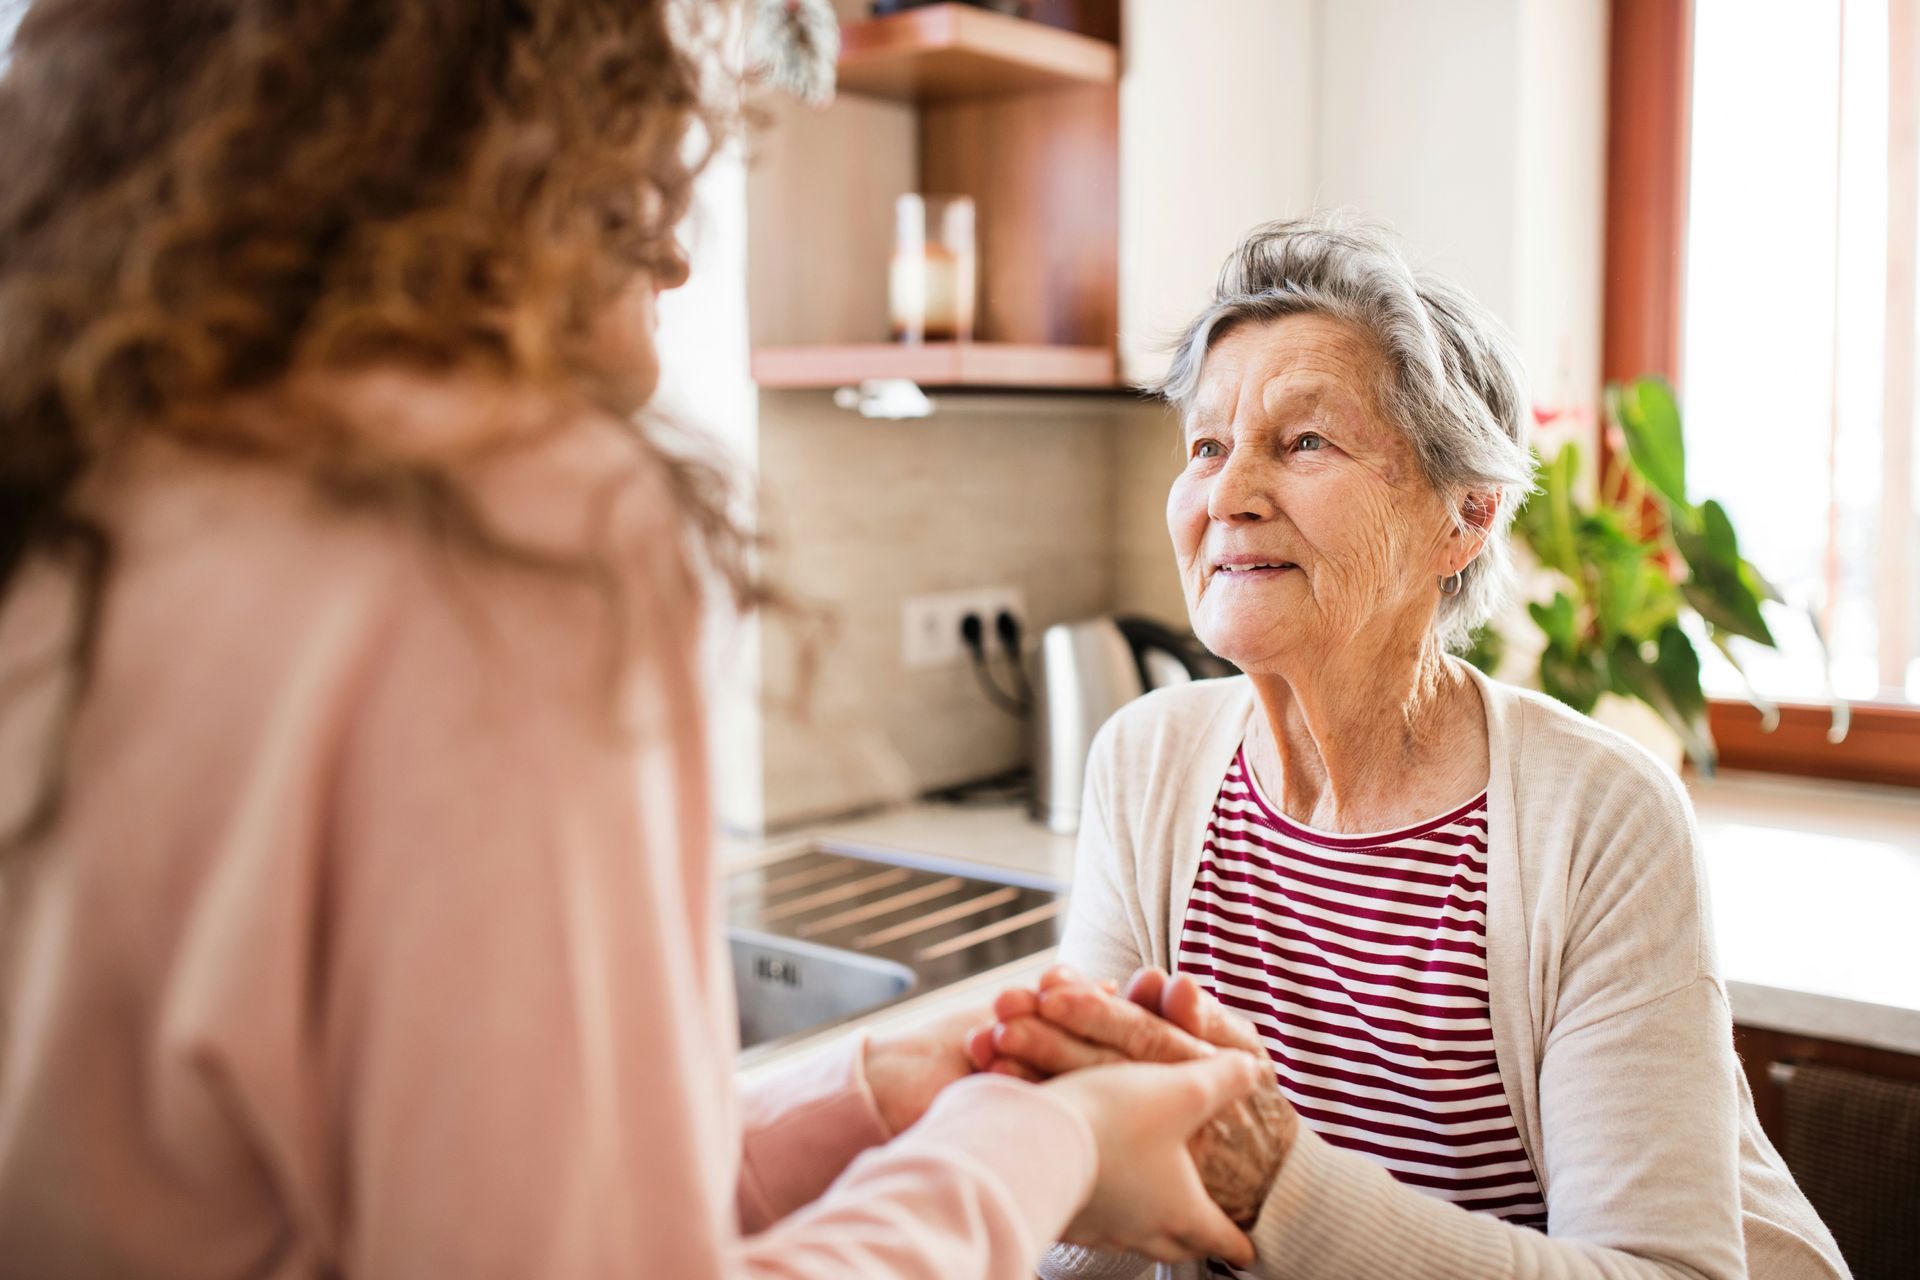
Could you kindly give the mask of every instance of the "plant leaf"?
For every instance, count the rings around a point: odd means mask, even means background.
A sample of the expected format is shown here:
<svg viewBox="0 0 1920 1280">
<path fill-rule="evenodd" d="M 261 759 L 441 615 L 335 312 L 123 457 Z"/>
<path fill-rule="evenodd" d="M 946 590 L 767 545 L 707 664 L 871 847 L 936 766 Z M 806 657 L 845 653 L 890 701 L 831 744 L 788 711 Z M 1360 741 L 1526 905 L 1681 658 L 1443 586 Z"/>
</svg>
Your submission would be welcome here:
<svg viewBox="0 0 1920 1280">
<path fill-rule="evenodd" d="M 1770 600 L 1777 604 L 1785 604 L 1784 596 L 1774 584 L 1763 576 L 1750 562 L 1742 560 L 1739 566 L 1739 576 L 1750 592 L 1758 599 Z"/>
<path fill-rule="evenodd" d="M 1696 578 L 1736 576 L 1741 573 L 1740 540 L 1734 536 L 1734 523 L 1726 517 L 1726 509 L 1710 497 L 1698 507 L 1696 520 L 1677 520 L 1671 525 L 1675 543 Z"/>
<path fill-rule="evenodd" d="M 1541 462 L 1536 472 L 1539 489 L 1520 512 L 1519 525 L 1525 543 L 1541 563 L 1571 578 L 1577 576 L 1579 569 L 1574 530 L 1579 513 L 1574 501 L 1573 488 L 1578 469 L 1578 449 L 1569 441 L 1550 462 Z"/>
<path fill-rule="evenodd" d="M 1583 714 L 1590 714 L 1602 693 L 1607 691 L 1608 679 L 1598 650 L 1588 647 L 1572 651 L 1551 645 L 1541 656 L 1539 670 L 1540 683 L 1543 691 Z"/>
<path fill-rule="evenodd" d="M 1506 652 L 1506 637 L 1490 622 L 1480 624 L 1470 635 L 1468 647 L 1461 657 L 1476 668 L 1491 676 L 1500 665 Z"/>
<path fill-rule="evenodd" d="M 1623 616 L 1621 625 L 1625 633 L 1638 636 L 1658 633 L 1661 628 L 1677 620 L 1683 599 L 1678 588 L 1657 562 L 1650 558 L 1642 562 L 1635 607 Z"/>
<path fill-rule="evenodd" d="M 1680 415 L 1671 387 L 1663 378 L 1643 376 L 1609 399 L 1628 444 L 1629 456 L 1635 468 L 1656 491 L 1681 508 L 1689 507 L 1685 486 L 1685 457 Z"/>
<path fill-rule="evenodd" d="M 1581 558 L 1592 571 L 1582 581 L 1589 586 L 1594 613 L 1606 644 L 1621 635 L 1639 639 L 1655 636 L 1664 624 L 1676 617 L 1681 601 L 1677 590 L 1654 555 L 1654 547 L 1627 534 L 1616 513 L 1606 509 L 1590 515 L 1580 526 L 1579 543 Z"/>
<path fill-rule="evenodd" d="M 1709 499 L 1700 506 L 1700 523 L 1709 550 L 1716 562 L 1729 565 L 1738 563 L 1738 550 L 1737 537 L 1725 509 L 1717 500 Z"/>
<path fill-rule="evenodd" d="M 1677 625 L 1669 624 L 1659 631 L 1655 671 L 1678 711 L 1691 719 L 1705 716 L 1707 700 L 1701 684 L 1701 663 L 1689 637 Z"/>
<path fill-rule="evenodd" d="M 1550 603 L 1530 602 L 1528 606 L 1529 613 L 1548 640 L 1550 647 L 1570 652 L 1575 646 L 1575 607 L 1573 601 L 1563 592 L 1557 591 Z"/>
<path fill-rule="evenodd" d="M 1770 646 L 1775 644 L 1759 604 L 1777 594 L 1739 554 L 1737 536 L 1723 506 L 1711 498 L 1697 508 L 1697 521 L 1673 523 L 1673 540 L 1691 569 L 1690 581 L 1682 587 L 1686 600 L 1712 626 Z"/>
<path fill-rule="evenodd" d="M 1607 653 L 1608 665 L 1618 683 L 1628 694 L 1648 704 L 1680 738 L 1687 755 L 1703 772 L 1712 773 L 1718 757 L 1704 720 L 1705 699 L 1698 686 L 1698 660 L 1684 634 L 1675 627 L 1663 631 L 1659 656 L 1651 663 L 1634 643 L 1622 638 Z M 1691 693 L 1685 691 L 1686 663 L 1690 660 L 1693 682 Z M 1684 654 L 1666 638 L 1669 634 L 1677 636 L 1680 644 L 1685 646 Z M 1676 699 L 1675 688 L 1683 690 Z M 1697 709 L 1689 711 L 1697 700 Z"/>
<path fill-rule="evenodd" d="M 1712 626 L 1772 647 L 1777 645 L 1761 612 L 1759 600 L 1737 574 L 1715 571 L 1704 575 L 1698 572 L 1680 588 L 1687 602 Z"/>
<path fill-rule="evenodd" d="M 1671 531 L 1676 545 L 1697 577 L 1714 572 L 1736 574 L 1741 563 L 1736 536 L 1724 510 L 1718 502 L 1710 499 L 1697 508 L 1697 520 L 1674 521 Z"/>
</svg>

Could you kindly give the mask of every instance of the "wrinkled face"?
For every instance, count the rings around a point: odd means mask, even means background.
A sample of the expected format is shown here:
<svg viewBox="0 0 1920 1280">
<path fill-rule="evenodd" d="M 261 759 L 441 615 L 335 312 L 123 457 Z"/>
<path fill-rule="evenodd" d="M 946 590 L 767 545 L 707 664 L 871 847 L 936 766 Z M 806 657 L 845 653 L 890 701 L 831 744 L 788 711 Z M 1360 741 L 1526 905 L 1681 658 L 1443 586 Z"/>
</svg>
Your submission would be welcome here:
<svg viewBox="0 0 1920 1280">
<path fill-rule="evenodd" d="M 1302 315 L 1231 329 L 1207 353 L 1190 412 L 1183 423 L 1185 466 L 1168 495 L 1168 522 L 1194 631 L 1207 647 L 1250 673 L 1287 671 L 1303 660 L 1397 644 L 1417 644 L 1431 626 L 1439 601 L 1436 580 L 1458 566 L 1460 542 L 1445 504 L 1425 479 L 1408 438 L 1378 407 L 1385 369 L 1376 348 L 1363 332 L 1337 319 Z"/>
</svg>

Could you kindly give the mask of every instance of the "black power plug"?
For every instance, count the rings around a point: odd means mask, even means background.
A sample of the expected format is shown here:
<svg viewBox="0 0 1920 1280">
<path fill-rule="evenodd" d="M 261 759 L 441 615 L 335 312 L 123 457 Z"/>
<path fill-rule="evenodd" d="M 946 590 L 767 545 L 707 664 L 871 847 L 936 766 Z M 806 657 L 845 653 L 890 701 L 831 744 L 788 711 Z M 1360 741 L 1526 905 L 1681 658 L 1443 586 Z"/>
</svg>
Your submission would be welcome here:
<svg viewBox="0 0 1920 1280">
<path fill-rule="evenodd" d="M 976 661 L 984 662 L 986 658 L 984 644 L 984 622 L 978 613 L 969 611 L 962 618 L 960 624 L 960 634 L 963 642 Z"/>
<path fill-rule="evenodd" d="M 1000 609 L 994 619 L 995 631 L 1005 656 L 1018 682 L 1021 695 L 1026 704 L 1030 706 L 1033 700 L 1032 688 L 1026 674 L 1022 644 L 1022 629 L 1018 617 L 1010 610 Z"/>
<path fill-rule="evenodd" d="M 971 611 L 963 615 L 960 624 L 960 636 L 971 657 L 975 673 L 983 692 L 994 705 L 1012 715 L 1023 716 L 1027 711 L 1030 700 L 1008 694 L 999 687 L 992 674 L 986 647 L 985 623 L 980 614 Z M 1002 616 L 1012 620 L 1003 610 Z"/>
</svg>

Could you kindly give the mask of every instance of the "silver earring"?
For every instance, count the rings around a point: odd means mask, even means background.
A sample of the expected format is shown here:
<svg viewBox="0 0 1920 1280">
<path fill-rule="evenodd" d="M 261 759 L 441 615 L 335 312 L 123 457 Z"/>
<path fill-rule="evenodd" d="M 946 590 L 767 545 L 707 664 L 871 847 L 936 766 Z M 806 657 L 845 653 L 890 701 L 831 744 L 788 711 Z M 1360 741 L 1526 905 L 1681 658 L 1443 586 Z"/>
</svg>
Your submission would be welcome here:
<svg viewBox="0 0 1920 1280">
<path fill-rule="evenodd" d="M 1457 571 L 1451 575 L 1438 580 L 1439 591 L 1444 595 L 1449 597 L 1457 595 L 1462 586 L 1462 571 Z"/>
</svg>

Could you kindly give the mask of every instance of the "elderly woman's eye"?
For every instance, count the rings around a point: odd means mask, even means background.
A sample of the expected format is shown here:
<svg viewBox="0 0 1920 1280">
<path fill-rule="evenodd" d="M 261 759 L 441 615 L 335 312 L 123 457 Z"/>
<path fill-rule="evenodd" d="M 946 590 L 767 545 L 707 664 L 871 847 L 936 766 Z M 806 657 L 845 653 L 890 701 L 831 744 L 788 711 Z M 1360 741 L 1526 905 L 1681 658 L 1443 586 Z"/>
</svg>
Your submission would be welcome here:
<svg viewBox="0 0 1920 1280">
<path fill-rule="evenodd" d="M 1224 456 L 1224 449 L 1219 442 L 1211 439 L 1205 439 L 1195 443 L 1192 448 L 1192 457 L 1197 458 L 1213 458 Z"/>
<path fill-rule="evenodd" d="M 1315 433 L 1304 433 L 1295 440 L 1295 449 L 1302 451 L 1317 451 L 1325 447 L 1327 442 L 1320 436 Z"/>
</svg>

